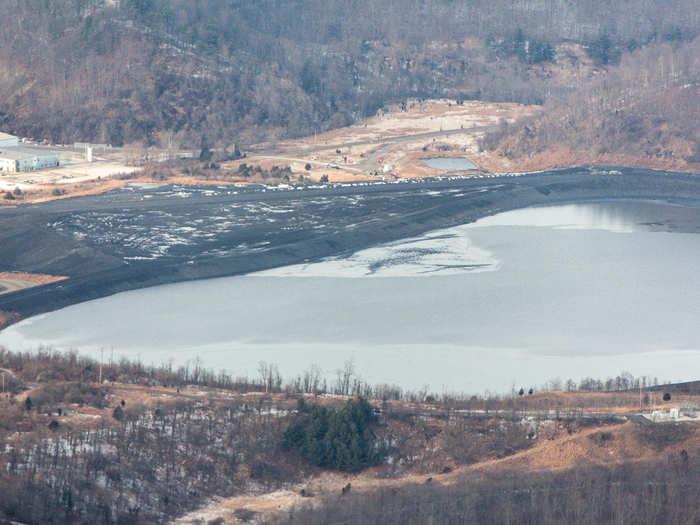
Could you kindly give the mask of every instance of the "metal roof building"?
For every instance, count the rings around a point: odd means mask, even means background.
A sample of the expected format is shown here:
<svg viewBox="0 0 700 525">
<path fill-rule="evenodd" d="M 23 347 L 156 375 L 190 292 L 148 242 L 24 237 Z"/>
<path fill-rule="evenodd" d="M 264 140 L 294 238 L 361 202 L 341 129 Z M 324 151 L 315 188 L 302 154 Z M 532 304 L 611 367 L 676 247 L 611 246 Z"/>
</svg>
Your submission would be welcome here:
<svg viewBox="0 0 700 525">
<path fill-rule="evenodd" d="M 11 172 L 20 172 L 31 171 L 51 167 L 55 167 L 59 166 L 59 154 L 51 152 L 42 152 L 34 150 L 16 147 L 4 147 L 0 146 L 0 171 Z"/>
<path fill-rule="evenodd" d="M 19 142 L 18 137 L 11 135 L 6 133 L 0 132 L 0 148 L 11 147 L 17 147 Z"/>
</svg>

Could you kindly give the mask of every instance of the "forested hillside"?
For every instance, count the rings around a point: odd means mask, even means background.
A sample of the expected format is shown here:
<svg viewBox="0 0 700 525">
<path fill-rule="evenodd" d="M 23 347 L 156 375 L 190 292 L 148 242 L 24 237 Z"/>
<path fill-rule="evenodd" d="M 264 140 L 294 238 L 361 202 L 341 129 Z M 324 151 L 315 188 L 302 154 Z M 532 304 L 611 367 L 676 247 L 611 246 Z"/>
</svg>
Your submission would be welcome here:
<svg viewBox="0 0 700 525">
<path fill-rule="evenodd" d="M 538 116 L 511 126 L 504 126 L 497 132 L 487 136 L 481 145 L 484 149 L 497 151 L 503 156 L 524 166 L 531 160 L 539 167 L 560 163 L 615 162 L 634 163 L 634 159 L 645 159 L 643 163 L 681 169 L 694 165 L 700 167 L 700 95 L 700 37 L 689 43 L 667 43 L 651 45 L 622 57 L 619 65 L 610 69 L 606 75 L 564 97 L 552 97 Z"/>
<path fill-rule="evenodd" d="M 0 127 L 14 133 L 61 142 L 84 140 L 121 144 L 135 142 L 199 146 L 205 134 L 207 142 L 244 142 L 303 134 L 345 125 L 375 112 L 384 105 L 411 97 L 445 97 L 541 103 L 553 96 L 561 97 L 597 75 L 592 72 L 554 77 L 540 64 L 563 59 L 558 52 L 564 44 L 580 44 L 601 70 L 617 61 L 625 51 L 661 41 L 685 42 L 697 35 L 700 15 L 695 0 L 614 2 L 566 0 L 475 0 L 332 1 L 137 0 L 0 0 L 0 19 L 14 22 L 0 25 Z M 577 57 L 568 60 L 575 70 Z"/>
</svg>

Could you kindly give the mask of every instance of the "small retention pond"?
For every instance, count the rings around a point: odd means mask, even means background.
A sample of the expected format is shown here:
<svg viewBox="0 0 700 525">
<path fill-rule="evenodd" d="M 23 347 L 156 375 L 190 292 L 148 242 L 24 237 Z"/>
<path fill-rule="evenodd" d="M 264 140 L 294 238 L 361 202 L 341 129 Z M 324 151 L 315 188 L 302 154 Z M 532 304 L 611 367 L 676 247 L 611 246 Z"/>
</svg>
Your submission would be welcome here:
<svg viewBox="0 0 700 525">
<path fill-rule="evenodd" d="M 445 157 L 436 157 L 434 158 L 427 158 L 420 160 L 429 166 L 429 167 L 443 171 L 450 172 L 475 170 L 476 166 L 472 162 L 465 158 Z"/>
</svg>

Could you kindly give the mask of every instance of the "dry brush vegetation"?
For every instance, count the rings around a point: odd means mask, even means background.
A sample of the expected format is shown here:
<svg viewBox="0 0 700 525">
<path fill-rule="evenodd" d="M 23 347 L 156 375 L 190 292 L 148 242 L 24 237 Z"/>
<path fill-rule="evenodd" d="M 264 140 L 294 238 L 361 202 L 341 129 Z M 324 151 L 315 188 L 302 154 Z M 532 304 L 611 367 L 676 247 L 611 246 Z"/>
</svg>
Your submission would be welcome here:
<svg viewBox="0 0 700 525">
<path fill-rule="evenodd" d="M 503 125 L 499 131 L 487 135 L 482 142 L 482 149 L 494 151 L 523 170 L 583 164 L 614 164 L 697 171 L 700 166 L 700 136 L 697 125 L 700 115 L 700 38 L 687 43 L 671 42 L 657 43 L 623 56 L 620 63 L 599 79 L 565 97 L 554 97 L 547 102 L 540 114 L 511 126 Z"/>
<path fill-rule="evenodd" d="M 544 499 L 531 498 L 523 513 L 507 518 L 557 516 L 559 499 L 580 510 L 580 492 L 554 489 L 573 480 L 590 489 L 588 496 L 604 498 L 604 487 L 634 487 L 642 467 L 634 467 L 632 476 L 623 467 L 608 469 L 605 464 L 665 457 L 671 458 L 655 474 L 680 508 L 670 517 L 686 517 L 693 507 L 677 483 L 695 479 L 697 432 L 687 427 L 651 427 L 620 423 L 615 414 L 586 414 L 586 410 L 599 410 L 607 403 L 632 407 L 637 395 L 620 391 L 603 402 L 604 393 L 577 394 L 548 392 L 490 398 L 437 398 L 425 393 L 409 393 L 387 387 L 371 388 L 354 377 L 351 367 L 339 372 L 334 385 L 325 384 L 313 371 L 284 383 L 275 366 L 262 363 L 257 379 L 234 378 L 195 366 L 176 370 L 166 366 L 155 368 L 128 361 L 101 365 L 90 359 L 43 350 L 37 353 L 0 352 L 6 392 L 1 398 L 0 457 L 2 463 L 0 517 L 25 523 L 151 523 L 167 521 L 209 503 L 211 497 L 261 496 L 280 489 L 296 491 L 305 486 L 319 510 L 296 508 L 288 516 L 292 523 L 320 523 L 332 513 L 358 523 L 370 516 L 400 523 L 405 497 L 412 501 L 417 522 L 461 523 L 470 516 L 502 516 L 503 509 L 513 512 L 521 494 L 548 494 Z M 324 415 L 351 405 L 349 393 L 384 394 L 372 401 L 376 415 L 367 420 L 384 459 L 352 478 L 340 478 L 324 488 L 324 468 L 315 466 L 285 440 L 291 422 L 312 412 Z M 542 457 L 566 471 L 560 474 L 542 474 Z M 343 433 L 354 427 L 342 423 L 332 433 L 343 448 Z M 514 500 L 490 500 L 492 491 L 512 492 Z M 611 499 L 604 516 L 619 516 L 618 499 Z M 634 383 L 636 378 L 621 375 L 616 383 L 620 389 Z M 599 515 L 577 510 L 572 524 Z M 655 500 L 652 516 L 657 516 L 668 504 Z M 417 480 L 431 478 L 436 486 L 411 485 Z M 593 482 L 602 476 L 610 481 L 599 486 Z M 238 510 L 242 517 L 255 515 L 255 511 Z M 461 479 L 466 469 L 478 475 Z M 507 474 L 510 468 L 531 474 Z M 386 482 L 395 489 L 382 489 Z"/>
<path fill-rule="evenodd" d="M 574 52 L 566 74 L 561 75 L 542 65 L 558 59 L 554 50 L 580 46 L 604 69 L 624 51 L 659 40 L 688 41 L 698 33 L 697 8 L 691 0 L 640 3 L 632 1 L 609 3 L 548 0 L 542 3 L 479 0 L 475 2 L 433 0 L 426 2 L 324 2 L 305 0 L 290 4 L 269 1 L 252 3 L 214 0 L 126 0 L 116 3 L 103 0 L 30 0 L 0 4 L 0 17 L 18 22 L 0 27 L 0 64 L 7 73 L 0 82 L 0 125 L 16 134 L 63 143 L 85 140 L 105 143 L 200 147 L 203 134 L 214 144 L 250 143 L 341 127 L 374 114 L 380 108 L 412 98 L 444 98 L 540 103 L 555 95 L 562 96 L 595 77 Z"/>
</svg>

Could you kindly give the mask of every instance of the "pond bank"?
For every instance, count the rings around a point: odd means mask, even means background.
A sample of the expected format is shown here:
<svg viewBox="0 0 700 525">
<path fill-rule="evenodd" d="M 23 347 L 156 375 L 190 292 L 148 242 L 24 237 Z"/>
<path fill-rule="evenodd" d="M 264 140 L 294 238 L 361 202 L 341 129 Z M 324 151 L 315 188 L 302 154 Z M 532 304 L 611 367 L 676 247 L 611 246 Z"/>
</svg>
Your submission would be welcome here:
<svg viewBox="0 0 700 525">
<path fill-rule="evenodd" d="M 0 268 L 56 275 L 68 275 L 70 279 L 0 296 L 0 311 L 16 312 L 24 318 L 122 291 L 174 282 L 237 275 L 354 252 L 379 244 L 469 222 L 503 211 L 531 206 L 611 198 L 654 199 L 696 205 L 700 202 L 700 176 L 622 168 L 608 169 L 581 168 L 523 175 L 446 180 L 409 181 L 392 184 L 356 184 L 279 191 L 181 187 L 154 189 L 129 188 L 99 195 L 18 208 L 0 210 Z M 154 248 L 150 253 L 124 244 L 135 235 Z"/>
</svg>

